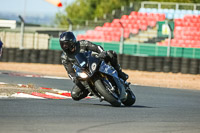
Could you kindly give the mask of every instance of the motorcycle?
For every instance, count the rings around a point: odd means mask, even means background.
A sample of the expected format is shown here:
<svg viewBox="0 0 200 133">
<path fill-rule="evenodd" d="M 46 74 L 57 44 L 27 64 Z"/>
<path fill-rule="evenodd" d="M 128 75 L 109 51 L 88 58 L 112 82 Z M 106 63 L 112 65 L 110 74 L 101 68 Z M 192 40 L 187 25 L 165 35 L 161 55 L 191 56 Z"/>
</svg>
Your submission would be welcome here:
<svg viewBox="0 0 200 133">
<path fill-rule="evenodd" d="M 129 87 L 129 83 L 118 77 L 118 74 L 116 70 L 102 59 L 99 58 L 97 54 L 94 54 L 90 51 L 88 51 L 83 53 L 79 53 L 75 55 L 76 63 L 74 63 L 73 68 L 74 68 L 76 73 L 76 77 L 85 87 L 90 93 L 90 94 L 100 98 L 100 102 L 104 100 L 108 102 L 113 106 L 117 107 L 121 106 L 121 102 L 122 103 L 126 106 L 131 106 L 135 103 L 136 99 L 135 95 Z"/>
</svg>

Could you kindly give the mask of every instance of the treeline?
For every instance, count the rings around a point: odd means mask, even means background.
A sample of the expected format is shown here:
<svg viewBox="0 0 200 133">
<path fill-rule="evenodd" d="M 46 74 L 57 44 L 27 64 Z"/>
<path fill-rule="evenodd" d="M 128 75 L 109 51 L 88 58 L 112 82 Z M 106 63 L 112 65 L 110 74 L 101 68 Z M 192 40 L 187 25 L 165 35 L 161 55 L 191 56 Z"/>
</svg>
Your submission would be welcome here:
<svg viewBox="0 0 200 133">
<path fill-rule="evenodd" d="M 74 25 L 80 24 L 84 24 L 85 22 L 85 20 L 94 20 L 94 18 L 103 18 L 103 15 L 106 14 L 110 13 L 115 9 L 120 9 L 122 5 L 123 6 L 130 6 L 128 5 L 132 2 L 137 2 L 139 3 L 143 1 L 141 0 L 75 0 L 72 4 L 68 5 L 66 5 L 65 10 L 62 12 L 58 12 L 56 15 L 56 22 L 58 25 L 59 26 L 68 26 L 69 22 L 67 22 L 67 18 L 69 21 L 69 18 Z M 200 0 L 169 0 L 167 2 L 190 3 L 200 3 Z M 167 1 L 165 0 L 146 0 L 144 1 L 150 1 L 165 2 Z"/>
</svg>

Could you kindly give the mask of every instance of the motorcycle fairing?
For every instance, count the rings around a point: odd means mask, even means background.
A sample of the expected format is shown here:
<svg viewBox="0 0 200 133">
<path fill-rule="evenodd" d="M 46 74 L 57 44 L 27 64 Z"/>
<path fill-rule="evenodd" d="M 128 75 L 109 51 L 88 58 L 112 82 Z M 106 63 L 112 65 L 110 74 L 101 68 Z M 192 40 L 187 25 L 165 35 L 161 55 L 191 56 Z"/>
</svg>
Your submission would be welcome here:
<svg viewBox="0 0 200 133">
<path fill-rule="evenodd" d="M 118 79 L 119 78 L 118 75 L 117 71 L 111 66 L 107 64 L 103 61 L 102 61 L 100 65 L 99 71 L 106 74 L 116 78 Z"/>
<path fill-rule="evenodd" d="M 119 88 L 120 94 L 120 99 L 123 99 L 125 96 L 126 95 L 124 86 L 121 82 L 120 77 L 119 79 L 118 74 L 116 70 L 111 66 L 107 64 L 103 61 L 102 61 L 100 65 L 99 71 L 105 74 L 112 76 L 115 81 L 116 85 L 117 83 L 117 88 Z"/>
<path fill-rule="evenodd" d="M 96 58 L 90 55 L 93 53 L 90 51 L 85 53 L 80 53 L 76 54 L 75 58 L 77 62 L 77 64 L 74 64 L 73 67 L 76 71 L 76 72 L 80 72 L 85 71 L 81 68 L 86 68 L 88 67 L 89 72 L 88 74 L 90 78 L 92 75 L 93 75 L 97 68 L 100 62 L 100 59 Z"/>
</svg>

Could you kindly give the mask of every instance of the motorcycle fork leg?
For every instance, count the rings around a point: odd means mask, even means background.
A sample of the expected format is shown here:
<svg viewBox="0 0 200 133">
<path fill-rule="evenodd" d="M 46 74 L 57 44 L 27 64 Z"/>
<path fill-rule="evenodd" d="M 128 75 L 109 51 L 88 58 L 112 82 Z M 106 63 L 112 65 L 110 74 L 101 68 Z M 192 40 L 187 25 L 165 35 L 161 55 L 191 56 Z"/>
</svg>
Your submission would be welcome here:
<svg viewBox="0 0 200 133">
<path fill-rule="evenodd" d="M 119 89 L 120 93 L 120 99 L 121 101 L 125 101 L 127 97 L 127 96 L 124 85 L 123 85 L 119 79 L 118 78 L 116 83 L 119 85 L 117 85 Z"/>
<path fill-rule="evenodd" d="M 93 87 L 94 86 L 94 82 L 91 80 L 90 80 L 85 84 L 87 84 L 87 88 L 90 93 L 98 97 L 100 97 L 96 91 Z"/>
</svg>

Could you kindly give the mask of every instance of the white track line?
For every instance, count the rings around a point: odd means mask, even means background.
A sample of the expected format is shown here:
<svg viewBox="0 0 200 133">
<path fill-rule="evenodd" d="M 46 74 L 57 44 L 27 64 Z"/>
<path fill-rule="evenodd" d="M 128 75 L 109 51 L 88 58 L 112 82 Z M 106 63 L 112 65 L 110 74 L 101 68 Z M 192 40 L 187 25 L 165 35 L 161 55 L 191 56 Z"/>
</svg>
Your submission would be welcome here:
<svg viewBox="0 0 200 133">
<path fill-rule="evenodd" d="M 46 99 L 46 98 L 35 96 L 29 94 L 21 93 L 16 93 L 12 95 L 11 96 L 11 97 L 20 98 L 28 98 L 41 99 Z"/>
<path fill-rule="evenodd" d="M 58 89 L 51 89 L 54 91 L 58 93 L 71 93 L 71 91 L 67 91 Z"/>
<path fill-rule="evenodd" d="M 56 79 L 69 79 L 71 78 L 62 77 L 50 76 L 41 76 L 41 78 L 45 78 Z"/>
<path fill-rule="evenodd" d="M 3 82 L 0 82 L 0 85 L 8 84 L 7 83 Z"/>
<path fill-rule="evenodd" d="M 71 99 L 71 97 L 69 97 L 57 94 L 47 92 L 44 94 L 49 95 L 62 98 L 69 99 Z"/>
<path fill-rule="evenodd" d="M 6 99 L 10 97 L 8 96 L 1 95 L 3 96 L 1 96 L 0 94 L 0 99 L 2 99 L 6 98 Z"/>
</svg>

